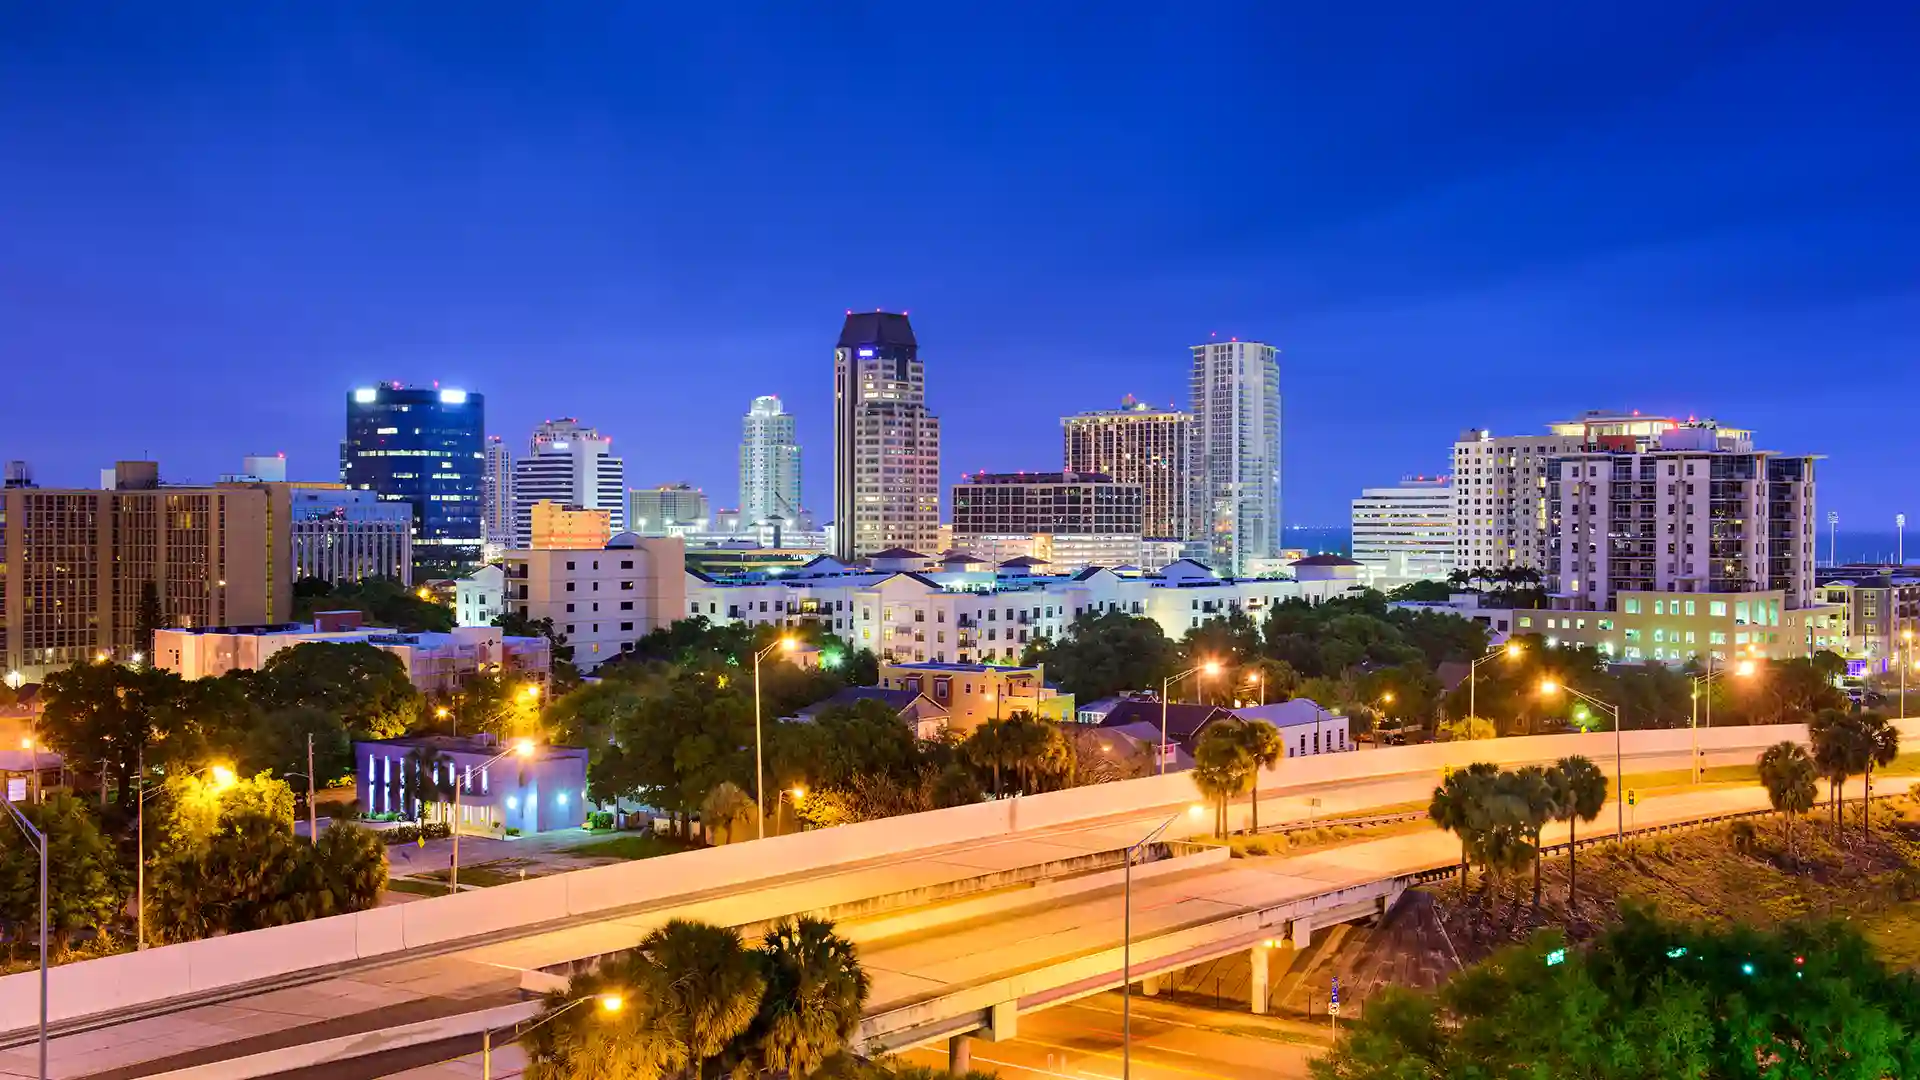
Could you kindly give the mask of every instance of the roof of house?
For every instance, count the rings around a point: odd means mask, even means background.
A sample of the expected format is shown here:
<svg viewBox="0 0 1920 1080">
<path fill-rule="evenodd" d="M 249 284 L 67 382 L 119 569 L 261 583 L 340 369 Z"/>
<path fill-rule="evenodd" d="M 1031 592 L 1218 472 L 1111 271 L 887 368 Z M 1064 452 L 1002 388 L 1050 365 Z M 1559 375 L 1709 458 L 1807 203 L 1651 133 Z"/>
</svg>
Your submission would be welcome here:
<svg viewBox="0 0 1920 1080">
<path fill-rule="evenodd" d="M 1357 566 L 1364 565 L 1355 560 L 1334 554 L 1319 554 L 1295 560 L 1288 565 L 1295 566 Z"/>
<path fill-rule="evenodd" d="M 1251 720 L 1263 720 L 1280 728 L 1328 723 L 1345 718 L 1340 714 L 1323 708 L 1309 698 L 1295 698 L 1288 701 L 1233 710 L 1235 716 Z"/>
<path fill-rule="evenodd" d="M 886 559 L 890 560 L 913 559 L 929 560 L 930 556 L 902 547 L 894 547 L 870 554 L 868 559 Z"/>
<path fill-rule="evenodd" d="M 1165 706 L 1166 731 L 1170 739 L 1184 743 L 1189 742 L 1207 723 L 1232 714 L 1224 708 L 1208 705 L 1171 703 Z M 1141 699 L 1131 699 L 1118 703 L 1105 717 L 1098 726 L 1126 728 L 1133 723 L 1150 723 L 1157 734 L 1162 720 L 1162 706 L 1160 702 Z"/>
<path fill-rule="evenodd" d="M 803 719 L 812 719 L 827 709 L 855 705 L 858 701 L 871 700 L 882 702 L 903 716 L 912 713 L 916 719 L 924 715 L 945 715 L 947 710 L 923 694 L 912 691 L 860 686 L 844 688 L 829 697 L 798 710 L 795 715 Z"/>
<path fill-rule="evenodd" d="M 1140 720 L 1124 724 L 1102 724 L 1099 729 L 1113 732 L 1141 745 L 1151 748 L 1160 745 L 1160 732 L 1157 719 L 1151 722 Z M 1167 764 L 1171 771 L 1183 771 L 1192 767 L 1193 760 L 1191 755 L 1170 730 L 1169 735 L 1173 748 L 1173 757 Z"/>
<path fill-rule="evenodd" d="M 1021 568 L 1049 565 L 1048 561 L 1031 556 L 1019 556 L 999 563 L 1000 568 L 1014 567 L 1012 568 Z"/>
</svg>

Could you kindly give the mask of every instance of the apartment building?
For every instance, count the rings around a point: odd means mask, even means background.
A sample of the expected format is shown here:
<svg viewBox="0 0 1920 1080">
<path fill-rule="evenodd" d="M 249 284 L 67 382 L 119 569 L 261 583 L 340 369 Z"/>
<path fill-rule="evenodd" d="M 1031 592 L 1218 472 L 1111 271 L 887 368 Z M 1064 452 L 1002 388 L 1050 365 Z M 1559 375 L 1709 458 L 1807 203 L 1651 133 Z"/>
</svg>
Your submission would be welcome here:
<svg viewBox="0 0 1920 1080">
<path fill-rule="evenodd" d="M 1141 491 L 1141 536 L 1158 539 L 1189 539 L 1192 513 L 1189 496 L 1189 461 L 1192 415 L 1184 411 L 1154 408 L 1127 396 L 1120 409 L 1091 411 L 1063 418 L 1063 469 L 1069 473 L 1106 475 L 1118 483 L 1138 485 Z"/>
<path fill-rule="evenodd" d="M 1920 659 L 1920 571 L 1895 565 L 1857 564 L 1816 568 L 1816 594 L 1820 602 L 1840 608 L 1844 642 L 1835 650 L 1848 660 L 1851 674 L 1860 675 L 1897 670 L 1897 664 Z M 1916 684 L 1920 684 L 1920 674 L 1910 672 Z"/>
<path fill-rule="evenodd" d="M 509 637 L 496 627 L 461 627 L 449 632 L 406 632 L 362 625 L 359 611 L 317 612 L 314 622 L 162 630 L 155 634 L 154 666 L 190 680 L 224 675 L 235 670 L 259 670 L 278 652 L 305 644 L 367 644 L 397 657 L 417 689 L 426 694 L 451 694 L 481 672 L 502 672 L 545 687 L 550 675 L 550 647 L 545 637 Z"/>
<path fill-rule="evenodd" d="M 290 486 L 290 530 L 292 573 L 295 580 L 313 578 L 335 583 L 357 582 L 370 578 L 388 578 L 411 585 L 413 513 L 409 503 L 383 500 L 375 492 L 349 489 L 343 485 L 298 483 Z"/>
<path fill-rule="evenodd" d="M 1194 509 L 1188 537 L 1206 544 L 1209 563 L 1227 574 L 1250 574 L 1253 561 L 1275 558 L 1281 546 L 1281 402 L 1277 348 L 1263 343 L 1234 340 L 1192 346 L 1189 498 Z"/>
<path fill-rule="evenodd" d="M 1351 506 L 1352 558 L 1366 568 L 1367 579 L 1377 588 L 1387 589 L 1419 580 L 1444 580 L 1455 567 L 1457 534 L 1453 488 L 1449 478 L 1406 477 L 1395 486 L 1365 489 Z"/>
<path fill-rule="evenodd" d="M 675 538 L 645 538 L 624 532 L 599 548 L 516 550 L 505 554 L 505 608 L 531 620 L 551 619 L 557 631 L 569 638 L 577 667 L 587 672 L 633 648 L 641 637 L 687 614 L 687 577 L 682 540 Z"/>
<path fill-rule="evenodd" d="M 905 313 L 848 313 L 835 352 L 835 406 L 834 523 L 836 552 L 844 561 L 894 547 L 933 549 L 939 540 L 940 421 L 927 409 L 925 369 L 912 327 Z"/>
<path fill-rule="evenodd" d="M 149 586 L 159 605 L 161 626 L 199 627 L 280 620 L 290 615 L 292 574 L 289 487 L 283 484 L 243 483 L 176 487 L 161 484 L 158 463 L 130 461 L 115 464 L 108 490 L 8 486 L 0 490 L 0 669 L 32 682 L 67 665 L 105 657 L 124 662 L 145 650 L 138 631 L 141 595 Z"/>
</svg>

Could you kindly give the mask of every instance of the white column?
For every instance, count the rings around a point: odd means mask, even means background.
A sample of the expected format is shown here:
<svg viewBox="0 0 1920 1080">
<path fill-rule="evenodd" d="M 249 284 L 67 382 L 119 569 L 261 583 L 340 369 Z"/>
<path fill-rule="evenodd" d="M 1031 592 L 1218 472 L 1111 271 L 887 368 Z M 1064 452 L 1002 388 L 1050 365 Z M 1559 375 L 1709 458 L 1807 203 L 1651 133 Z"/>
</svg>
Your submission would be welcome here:
<svg viewBox="0 0 1920 1080">
<path fill-rule="evenodd" d="M 1250 984 L 1250 1009 L 1253 1014 L 1264 1015 L 1268 1010 L 1269 980 L 1269 950 L 1263 941 L 1252 948 L 1250 954 L 1251 975 Z"/>
<path fill-rule="evenodd" d="M 949 1062 L 948 1071 L 956 1075 L 962 1075 L 970 1070 L 971 1060 L 971 1040 L 967 1033 L 951 1036 L 949 1043 Z"/>
</svg>

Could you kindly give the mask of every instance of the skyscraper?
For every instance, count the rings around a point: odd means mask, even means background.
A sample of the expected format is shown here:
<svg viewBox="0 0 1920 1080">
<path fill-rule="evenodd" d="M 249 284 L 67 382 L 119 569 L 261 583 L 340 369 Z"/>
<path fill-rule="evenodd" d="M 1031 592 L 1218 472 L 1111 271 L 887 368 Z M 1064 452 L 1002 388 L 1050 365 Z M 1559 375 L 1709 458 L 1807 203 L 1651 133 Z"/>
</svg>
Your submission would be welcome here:
<svg viewBox="0 0 1920 1080">
<path fill-rule="evenodd" d="M 374 491 L 382 500 L 411 503 L 414 515 L 412 548 L 416 578 L 462 576 L 480 564 L 483 542 L 482 499 L 484 395 L 456 389 L 408 387 L 395 383 L 355 389 L 348 394 L 346 436 L 342 448 L 342 482 L 355 489 Z"/>
<path fill-rule="evenodd" d="M 1143 494 L 1142 535 L 1149 538 L 1188 539 L 1192 513 L 1188 499 L 1191 414 L 1182 411 L 1157 409 L 1128 397 L 1120 409 L 1093 411 L 1063 418 L 1063 465 L 1068 472 L 1104 474 L 1120 483 L 1139 484 Z"/>
<path fill-rule="evenodd" d="M 629 493 L 629 507 L 628 528 L 641 536 L 661 536 L 676 535 L 691 531 L 707 531 L 712 517 L 707 497 L 701 490 L 685 482 L 632 489 Z"/>
<path fill-rule="evenodd" d="M 500 436 L 494 435 L 486 438 L 483 478 L 483 537 L 490 548 L 503 549 L 511 545 L 513 525 L 512 494 L 512 458 L 511 451 Z"/>
<path fill-rule="evenodd" d="M 846 560 L 894 547 L 916 548 L 931 553 L 939 540 L 939 421 L 926 409 L 924 367 L 918 355 L 916 339 L 906 314 L 848 312 L 835 353 L 835 553 Z"/>
<path fill-rule="evenodd" d="M 1280 547 L 1281 416 L 1277 348 L 1261 343 L 1233 340 L 1192 346 L 1192 419 L 1189 454 L 1190 497 L 1193 507 L 1192 538 L 1206 543 L 1212 568 L 1223 574 L 1247 574 L 1251 560 L 1273 558 Z"/>
<path fill-rule="evenodd" d="M 761 523 L 776 515 L 783 518 L 788 529 L 795 526 L 801 506 L 801 464 L 793 416 L 784 412 L 779 397 L 769 395 L 755 398 L 743 423 L 743 437 L 740 450 L 740 510 L 743 522 L 750 525 Z"/>
<path fill-rule="evenodd" d="M 626 531 L 624 462 L 611 454 L 611 439 L 571 418 L 545 421 L 534 431 L 528 455 L 513 462 L 513 548 L 526 549 L 532 541 L 532 506 L 539 501 L 550 501 L 572 509 L 609 510 L 612 532 Z"/>
<path fill-rule="evenodd" d="M 1352 558 L 1369 569 L 1374 587 L 1384 590 L 1418 580 L 1444 580 L 1454 568 L 1456 535 L 1454 498 L 1450 478 L 1407 477 L 1394 486 L 1364 489 L 1351 505 Z"/>
</svg>

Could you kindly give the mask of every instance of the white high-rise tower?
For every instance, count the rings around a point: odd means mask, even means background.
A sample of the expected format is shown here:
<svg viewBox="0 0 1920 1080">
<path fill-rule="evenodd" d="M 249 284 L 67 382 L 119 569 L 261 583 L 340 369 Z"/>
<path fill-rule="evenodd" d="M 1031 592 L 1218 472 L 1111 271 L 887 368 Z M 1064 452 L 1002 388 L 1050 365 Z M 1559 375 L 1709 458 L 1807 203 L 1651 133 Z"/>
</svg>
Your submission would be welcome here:
<svg viewBox="0 0 1920 1080">
<path fill-rule="evenodd" d="M 1281 402 L 1276 347 L 1260 343 L 1232 340 L 1192 346 L 1190 488 L 1194 521 L 1188 535 L 1208 545 L 1210 565 L 1221 574 L 1246 575 L 1252 560 L 1274 558 L 1280 547 Z"/>
<path fill-rule="evenodd" d="M 758 525 L 775 516 L 782 517 L 787 528 L 794 528 L 801 505 L 801 472 L 800 449 L 796 442 L 794 417 L 784 412 L 779 397 L 769 395 L 755 398 L 743 422 L 743 437 L 740 450 L 740 513 L 742 526 Z"/>
<path fill-rule="evenodd" d="M 511 451 L 500 436 L 487 436 L 484 448 L 484 467 L 482 477 L 482 515 L 483 539 L 487 548 L 497 551 L 511 545 L 513 536 L 513 507 L 512 500 L 513 476 Z"/>
<path fill-rule="evenodd" d="M 528 456 L 513 462 L 513 548 L 528 549 L 532 536 L 532 507 L 537 502 L 550 501 L 569 508 L 609 511 L 612 533 L 626 532 L 624 465 L 622 459 L 611 455 L 611 439 L 569 417 L 545 422 L 534 431 Z"/>
</svg>

